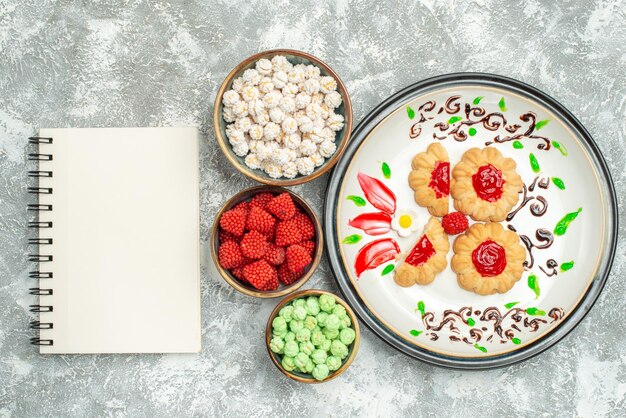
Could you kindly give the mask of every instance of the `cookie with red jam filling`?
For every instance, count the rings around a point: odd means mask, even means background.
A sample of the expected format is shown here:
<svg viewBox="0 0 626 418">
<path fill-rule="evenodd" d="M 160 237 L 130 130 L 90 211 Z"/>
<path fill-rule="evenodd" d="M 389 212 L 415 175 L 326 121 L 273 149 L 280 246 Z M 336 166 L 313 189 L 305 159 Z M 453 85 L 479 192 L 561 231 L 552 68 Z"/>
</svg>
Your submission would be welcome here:
<svg viewBox="0 0 626 418">
<path fill-rule="evenodd" d="M 442 217 L 448 214 L 449 206 L 450 182 L 450 164 L 447 151 L 438 143 L 431 143 L 425 152 L 420 153 L 415 156 L 412 161 L 412 170 L 409 175 L 409 185 L 414 191 L 414 198 L 417 204 L 427 208 L 431 215 L 435 216 Z"/>
</svg>

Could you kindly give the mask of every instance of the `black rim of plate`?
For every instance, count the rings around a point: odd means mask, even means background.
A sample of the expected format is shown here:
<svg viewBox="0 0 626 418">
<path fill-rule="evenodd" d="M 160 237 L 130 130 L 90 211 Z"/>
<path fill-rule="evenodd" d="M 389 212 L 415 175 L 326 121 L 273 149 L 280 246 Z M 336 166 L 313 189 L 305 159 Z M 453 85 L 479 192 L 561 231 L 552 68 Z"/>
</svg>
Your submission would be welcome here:
<svg viewBox="0 0 626 418">
<path fill-rule="evenodd" d="M 341 292 L 362 322 L 383 341 L 407 355 L 434 365 L 458 369 L 486 369 L 507 366 L 530 358 L 553 346 L 567 335 L 582 321 L 598 298 L 608 278 L 616 250 L 618 222 L 618 211 L 614 186 L 608 167 L 597 145 L 589 133 L 573 114 L 553 98 L 545 93 L 520 81 L 499 75 L 482 73 L 451 73 L 430 78 L 408 86 L 385 100 L 367 115 L 354 130 L 350 144 L 332 172 L 328 183 L 324 207 L 324 229 L 327 253 L 332 270 Z M 606 229 L 605 243 L 597 273 L 583 297 L 568 317 L 544 336 L 532 343 L 514 351 L 484 358 L 476 357 L 472 358 L 451 356 L 436 353 L 409 343 L 384 326 L 364 304 L 349 279 L 338 250 L 340 244 L 336 231 L 336 210 L 342 181 L 353 155 L 375 126 L 401 105 L 438 88 L 472 85 L 495 87 L 514 92 L 530 99 L 546 107 L 568 124 L 596 167 L 600 177 L 599 184 L 605 199 Z"/>
</svg>

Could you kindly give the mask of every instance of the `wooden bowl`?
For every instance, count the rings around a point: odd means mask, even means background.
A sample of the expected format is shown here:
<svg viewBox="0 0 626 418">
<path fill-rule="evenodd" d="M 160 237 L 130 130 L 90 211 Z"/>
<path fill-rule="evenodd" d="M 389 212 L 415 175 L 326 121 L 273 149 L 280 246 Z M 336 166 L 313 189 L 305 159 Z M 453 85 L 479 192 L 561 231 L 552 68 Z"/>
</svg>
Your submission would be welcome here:
<svg viewBox="0 0 626 418">
<path fill-rule="evenodd" d="M 344 152 L 350 138 L 353 118 L 351 101 L 346 87 L 334 70 L 321 60 L 307 53 L 295 50 L 285 49 L 276 49 L 255 54 L 238 64 L 226 77 L 217 93 L 215 102 L 213 119 L 215 132 L 218 144 L 229 162 L 239 171 L 245 175 L 261 183 L 276 186 L 287 186 L 299 184 L 312 180 L 320 176 L 332 168 Z M 304 176 L 299 175 L 292 179 L 283 178 L 273 179 L 262 170 L 252 169 L 246 166 L 243 158 L 236 155 L 233 151 L 225 132 L 227 124 L 222 117 L 223 108 L 222 99 L 223 94 L 231 88 L 233 80 L 242 75 L 245 70 L 253 68 L 258 60 L 263 58 L 270 59 L 277 55 L 283 55 L 293 64 L 313 64 L 320 68 L 322 75 L 332 76 L 337 82 L 337 91 L 342 95 L 342 104 L 337 110 L 345 119 L 343 129 L 336 134 L 335 144 L 338 146 L 335 152 L 322 166 L 316 168 L 310 175 Z"/>
<path fill-rule="evenodd" d="M 312 275 L 319 264 L 323 250 L 323 238 L 321 225 L 317 216 L 308 203 L 298 195 L 292 191 L 281 187 L 273 186 L 256 186 L 242 191 L 230 198 L 221 208 L 215 217 L 212 228 L 211 237 L 211 253 L 216 267 L 223 279 L 238 291 L 246 295 L 261 298 L 273 298 L 283 296 L 295 291 L 301 287 Z M 269 192 L 274 194 L 289 193 L 295 204 L 301 208 L 310 218 L 315 228 L 315 249 L 311 262 L 300 279 L 288 286 L 281 285 L 277 290 L 271 291 L 264 291 L 256 289 L 250 285 L 243 283 L 220 265 L 218 256 L 219 242 L 219 221 L 223 213 L 240 203 L 248 200 L 257 194 L 264 192 Z"/>
<path fill-rule="evenodd" d="M 274 364 L 284 375 L 298 382 L 313 384 L 327 382 L 341 375 L 351 364 L 356 356 L 359 347 L 360 339 L 360 328 L 356 317 L 350 306 L 344 300 L 332 293 L 323 290 L 315 289 L 308 289 L 293 293 L 283 299 L 274 309 L 269 317 L 266 328 L 265 339 L 267 351 Z M 355 339 L 349 348 L 349 353 L 339 369 L 329 374 L 327 378 L 321 381 L 314 378 L 309 374 L 305 374 L 295 371 L 288 371 L 283 368 L 281 364 L 280 355 L 271 351 L 270 346 L 270 342 L 272 335 L 272 322 L 282 308 L 296 298 L 325 295 L 332 296 L 344 307 L 352 322 L 352 326 L 355 332 Z"/>
</svg>

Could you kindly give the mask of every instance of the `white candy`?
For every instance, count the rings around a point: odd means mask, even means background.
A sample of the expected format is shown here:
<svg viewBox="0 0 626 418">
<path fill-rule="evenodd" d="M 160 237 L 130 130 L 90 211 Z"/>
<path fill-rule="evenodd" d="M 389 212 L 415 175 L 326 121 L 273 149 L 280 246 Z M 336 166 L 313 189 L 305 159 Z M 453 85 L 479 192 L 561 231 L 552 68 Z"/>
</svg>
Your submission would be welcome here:
<svg viewBox="0 0 626 418">
<path fill-rule="evenodd" d="M 259 112 L 253 117 L 255 122 L 261 126 L 265 126 L 270 120 L 268 111 L 264 110 L 260 112 Z"/>
<path fill-rule="evenodd" d="M 261 141 L 249 139 L 248 142 L 250 153 L 256 153 L 256 149 L 258 144 L 263 142 Z"/>
<path fill-rule="evenodd" d="M 233 114 L 238 118 L 244 117 L 248 115 L 248 105 L 245 101 L 240 101 L 238 102 L 232 106 Z"/>
<path fill-rule="evenodd" d="M 261 140 L 263 136 L 263 127 L 258 124 L 254 124 L 250 126 L 248 133 L 251 139 L 254 140 Z"/>
<path fill-rule="evenodd" d="M 322 157 L 328 158 L 330 157 L 335 153 L 336 149 L 336 145 L 333 141 L 325 140 L 319 146 L 319 153 L 320 153 Z"/>
<path fill-rule="evenodd" d="M 277 124 L 273 122 L 268 122 L 264 127 L 264 134 L 263 136 L 266 141 L 271 141 L 277 138 L 280 133 L 280 126 Z"/>
<path fill-rule="evenodd" d="M 338 92 L 334 91 L 327 94 L 324 99 L 324 103 L 333 109 L 338 107 L 340 106 L 342 102 L 342 98 L 340 94 Z"/>
<path fill-rule="evenodd" d="M 329 76 L 325 76 L 320 78 L 320 89 L 323 93 L 327 94 L 337 89 L 337 83 L 335 79 L 333 77 Z"/>
<path fill-rule="evenodd" d="M 322 109 L 320 105 L 311 103 L 311 104 L 307 105 L 305 109 L 306 110 L 306 114 L 310 119 L 315 120 L 319 118 L 322 119 Z M 325 125 L 323 123 L 322 127 Z"/>
<path fill-rule="evenodd" d="M 287 148 L 288 156 L 288 160 L 291 161 L 295 161 L 297 157 L 301 156 L 301 155 L 298 150 Z"/>
<path fill-rule="evenodd" d="M 234 124 L 232 124 L 227 127 L 225 131 L 226 135 L 229 139 L 230 144 L 236 144 L 241 142 L 245 142 L 244 133 L 240 130 L 236 128 Z"/>
<path fill-rule="evenodd" d="M 320 68 L 313 65 L 307 65 L 305 69 L 305 75 L 307 79 L 315 79 L 320 78 Z"/>
<path fill-rule="evenodd" d="M 305 71 L 304 69 L 297 66 L 295 66 L 292 70 L 288 72 L 288 78 L 290 82 L 296 84 L 301 83 L 305 81 Z"/>
<path fill-rule="evenodd" d="M 259 161 L 263 161 L 271 157 L 273 150 L 271 147 L 268 147 L 268 143 L 260 142 L 259 142 L 256 147 L 256 154 Z"/>
<path fill-rule="evenodd" d="M 259 83 L 259 87 L 258 87 L 261 93 L 268 93 L 273 90 L 274 90 L 274 85 L 271 78 L 269 77 L 263 77 L 260 81 Z"/>
<path fill-rule="evenodd" d="M 240 92 L 243 87 L 245 84 L 245 83 L 241 77 L 233 80 L 232 87 L 233 90 L 239 92 Z"/>
<path fill-rule="evenodd" d="M 288 161 L 283 167 L 283 176 L 289 179 L 295 178 L 296 177 L 298 173 L 298 169 L 297 165 L 295 161 Z"/>
<path fill-rule="evenodd" d="M 327 119 L 330 114 L 333 113 L 326 104 L 322 102 L 320 106 L 321 110 L 322 110 L 321 115 L 323 119 Z"/>
<path fill-rule="evenodd" d="M 304 109 L 307 105 L 311 103 L 311 98 L 308 94 L 301 92 L 295 96 L 295 100 L 296 108 L 299 109 Z"/>
<path fill-rule="evenodd" d="M 316 128 L 310 133 L 304 135 L 307 135 L 307 139 L 310 139 L 313 143 L 317 144 L 321 143 L 325 139 L 321 134 L 321 129 Z"/>
<path fill-rule="evenodd" d="M 326 140 L 334 141 L 336 136 L 335 132 L 329 128 L 327 127 L 324 127 L 320 133 L 320 137 L 321 136 Z"/>
<path fill-rule="evenodd" d="M 283 71 L 279 71 L 273 74 L 272 81 L 276 89 L 281 89 L 287 84 L 289 80 L 288 79 L 287 73 Z"/>
<path fill-rule="evenodd" d="M 294 150 L 298 148 L 301 142 L 301 136 L 297 133 L 292 133 L 294 134 L 285 135 L 284 139 L 283 137 L 283 142 L 286 147 Z"/>
<path fill-rule="evenodd" d="M 285 96 L 294 96 L 299 92 L 299 88 L 298 85 L 291 83 L 287 83 L 282 89 L 282 94 Z"/>
<path fill-rule="evenodd" d="M 298 119 L 301 117 L 306 116 L 306 112 L 305 109 L 301 109 L 292 113 L 292 117 L 297 120 Z"/>
<path fill-rule="evenodd" d="M 257 70 L 255 69 L 248 69 L 246 70 L 245 70 L 242 76 L 244 82 L 245 82 L 254 86 L 258 84 L 261 78 L 261 76 Z"/>
<path fill-rule="evenodd" d="M 303 116 L 299 118 L 298 117 L 297 121 L 299 129 L 302 133 L 307 133 L 311 132 L 314 128 L 314 126 L 313 122 L 310 118 L 306 116 Z"/>
<path fill-rule="evenodd" d="M 311 174 L 314 170 L 315 167 L 314 163 L 310 157 L 301 157 L 296 160 L 296 163 L 298 171 L 301 175 L 307 176 Z"/>
<path fill-rule="evenodd" d="M 249 153 L 245 158 L 244 162 L 249 168 L 254 169 L 260 169 L 261 167 L 261 163 L 258 158 L 256 154 L 252 153 Z"/>
<path fill-rule="evenodd" d="M 325 160 L 325 158 L 318 152 L 317 152 L 310 156 L 310 157 L 316 167 L 318 167 L 324 164 Z"/>
<path fill-rule="evenodd" d="M 281 109 L 280 107 L 274 107 L 269 111 L 269 115 L 272 122 L 279 124 L 283 121 L 285 117 L 285 113 Z"/>
<path fill-rule="evenodd" d="M 313 103 L 317 104 L 321 106 L 324 104 L 324 94 L 319 92 L 312 95 L 311 96 L 311 103 Z"/>
<path fill-rule="evenodd" d="M 303 84 L 303 89 L 307 94 L 312 95 L 318 93 L 320 90 L 320 85 L 319 80 L 315 78 L 310 78 L 312 79 L 307 79 Z"/>
<path fill-rule="evenodd" d="M 283 131 L 287 134 L 294 134 L 298 129 L 298 124 L 296 120 L 294 118 L 290 117 L 286 117 L 282 123 L 281 127 Z"/>
<path fill-rule="evenodd" d="M 233 152 L 238 156 L 243 157 L 247 155 L 249 151 L 249 149 L 248 144 L 244 141 L 240 143 L 238 143 L 233 145 Z"/>
<path fill-rule="evenodd" d="M 307 139 L 303 139 L 300 144 L 299 146 L 299 150 L 302 155 L 309 156 L 316 152 L 317 148 L 317 147 L 311 140 Z"/>
<path fill-rule="evenodd" d="M 235 128 L 245 133 L 249 131 L 249 130 L 252 125 L 252 120 L 248 117 L 244 117 L 239 119 L 235 122 Z"/>
<path fill-rule="evenodd" d="M 228 123 L 234 122 L 236 121 L 236 117 L 232 108 L 230 107 L 225 107 L 223 110 L 223 116 L 224 120 Z"/>
<path fill-rule="evenodd" d="M 290 155 L 289 151 L 285 148 L 277 148 L 272 154 L 271 158 L 274 163 L 282 167 L 285 164 L 290 160 Z"/>
<path fill-rule="evenodd" d="M 248 84 L 243 87 L 241 91 L 241 95 L 244 101 L 249 102 L 253 100 L 258 99 L 260 95 L 260 93 L 257 87 Z"/>
<path fill-rule="evenodd" d="M 257 99 L 250 101 L 248 104 L 248 113 L 253 116 L 253 117 L 262 112 L 265 110 L 265 105 L 261 99 Z"/>
<path fill-rule="evenodd" d="M 342 115 L 336 114 L 331 114 L 326 121 L 327 125 L 331 130 L 335 131 L 339 131 L 343 128 L 344 124 L 344 118 Z"/>
<path fill-rule="evenodd" d="M 267 75 L 271 74 L 272 70 L 272 64 L 270 60 L 263 58 L 256 62 L 255 69 L 262 75 Z"/>
<path fill-rule="evenodd" d="M 296 108 L 295 101 L 293 98 L 289 97 L 282 97 L 279 106 L 285 113 L 290 113 L 294 112 Z"/>
<path fill-rule="evenodd" d="M 224 106 L 229 107 L 233 106 L 233 105 L 239 101 L 240 101 L 240 97 L 238 93 L 236 91 L 232 90 L 227 90 L 223 95 L 222 99 Z"/>
<path fill-rule="evenodd" d="M 263 168 L 266 173 L 272 178 L 279 178 L 283 175 L 282 169 L 280 166 L 274 163 L 270 160 L 268 160 L 263 163 Z"/>
<path fill-rule="evenodd" d="M 267 109 L 271 109 L 278 106 L 282 97 L 280 92 L 276 90 L 273 90 L 265 95 L 263 98 L 263 102 L 265 106 Z"/>
<path fill-rule="evenodd" d="M 293 66 L 287 59 L 286 57 L 277 55 L 273 57 L 271 61 L 274 72 L 283 71 L 290 71 Z"/>
</svg>

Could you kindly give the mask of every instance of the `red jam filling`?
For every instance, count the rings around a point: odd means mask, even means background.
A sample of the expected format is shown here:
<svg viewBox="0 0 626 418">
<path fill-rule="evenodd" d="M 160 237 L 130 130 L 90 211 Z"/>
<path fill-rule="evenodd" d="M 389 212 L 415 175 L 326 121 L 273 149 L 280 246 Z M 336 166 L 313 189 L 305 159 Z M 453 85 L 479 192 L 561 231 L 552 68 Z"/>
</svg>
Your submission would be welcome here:
<svg viewBox="0 0 626 418">
<path fill-rule="evenodd" d="M 439 161 L 435 163 L 433 171 L 431 173 L 431 178 L 429 183 L 429 187 L 435 192 L 436 198 L 446 197 L 449 195 L 450 179 L 450 162 Z"/>
<path fill-rule="evenodd" d="M 506 254 L 504 248 L 492 240 L 486 240 L 476 247 L 472 253 L 472 261 L 479 274 L 484 277 L 491 277 L 496 276 L 502 273 L 506 266 Z"/>
<path fill-rule="evenodd" d="M 494 202 L 500 199 L 503 193 L 503 186 L 505 182 L 502 176 L 502 171 L 490 164 L 480 167 L 476 173 L 472 177 L 472 181 L 474 189 L 479 197 L 483 200 L 490 202 Z"/>
<path fill-rule="evenodd" d="M 431 242 L 425 234 L 424 234 L 413 248 L 407 257 L 405 261 L 409 264 L 413 266 L 420 266 L 427 262 L 436 252 Z"/>
</svg>

